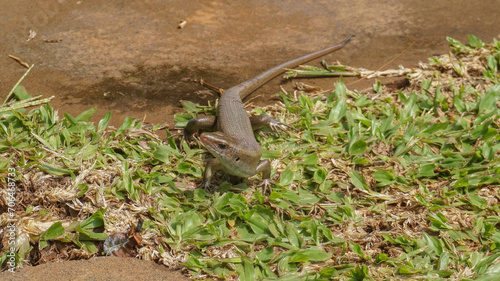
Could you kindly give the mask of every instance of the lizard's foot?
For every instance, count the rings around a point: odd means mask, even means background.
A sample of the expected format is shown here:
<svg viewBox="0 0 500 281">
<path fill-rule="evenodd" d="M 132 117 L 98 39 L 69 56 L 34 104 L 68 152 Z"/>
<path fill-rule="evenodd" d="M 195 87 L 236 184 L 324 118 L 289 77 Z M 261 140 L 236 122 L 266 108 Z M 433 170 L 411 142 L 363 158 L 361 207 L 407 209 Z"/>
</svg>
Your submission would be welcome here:
<svg viewBox="0 0 500 281">
<path fill-rule="evenodd" d="M 299 130 L 294 127 L 285 123 L 272 119 L 272 120 L 269 124 L 269 126 L 272 131 L 277 133 L 280 134 L 280 132 L 285 132 L 290 131 L 287 129 L 295 130 L 293 131 L 297 131 Z"/>
<path fill-rule="evenodd" d="M 213 193 L 217 188 L 211 185 L 209 181 L 205 181 L 201 183 L 196 187 L 202 189 L 210 193 Z"/>
<path fill-rule="evenodd" d="M 269 129 L 270 127 L 272 131 L 278 134 L 279 134 L 282 132 L 288 132 L 289 130 L 298 131 L 295 127 L 279 121 L 275 119 L 271 118 L 271 120 L 269 123 Z"/>
<path fill-rule="evenodd" d="M 290 130 L 290 129 L 293 130 L 297 131 L 298 130 L 294 127 L 285 123 L 278 121 L 275 119 L 264 113 L 263 114 L 250 116 L 250 120 L 252 125 L 253 130 L 257 130 L 265 126 L 267 126 L 274 132 L 279 134 L 281 131 L 286 132 Z"/>
<path fill-rule="evenodd" d="M 261 189 L 262 189 L 262 194 L 264 195 L 268 194 L 270 195 L 272 190 L 271 189 L 270 182 L 271 184 L 270 179 L 264 179 L 263 182 Z"/>
</svg>

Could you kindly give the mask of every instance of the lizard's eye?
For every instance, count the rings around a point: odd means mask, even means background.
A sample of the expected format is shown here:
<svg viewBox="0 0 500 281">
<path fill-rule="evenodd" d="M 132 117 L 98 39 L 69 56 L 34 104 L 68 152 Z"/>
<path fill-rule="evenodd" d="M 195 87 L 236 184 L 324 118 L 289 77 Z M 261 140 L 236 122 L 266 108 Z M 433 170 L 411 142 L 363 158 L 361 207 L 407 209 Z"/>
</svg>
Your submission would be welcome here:
<svg viewBox="0 0 500 281">
<path fill-rule="evenodd" d="M 241 161 L 240 160 L 240 158 L 238 157 L 234 160 L 237 162 Z"/>
<path fill-rule="evenodd" d="M 218 148 L 223 150 L 227 149 L 227 145 L 222 143 L 220 143 L 219 145 L 218 143 Z"/>
</svg>

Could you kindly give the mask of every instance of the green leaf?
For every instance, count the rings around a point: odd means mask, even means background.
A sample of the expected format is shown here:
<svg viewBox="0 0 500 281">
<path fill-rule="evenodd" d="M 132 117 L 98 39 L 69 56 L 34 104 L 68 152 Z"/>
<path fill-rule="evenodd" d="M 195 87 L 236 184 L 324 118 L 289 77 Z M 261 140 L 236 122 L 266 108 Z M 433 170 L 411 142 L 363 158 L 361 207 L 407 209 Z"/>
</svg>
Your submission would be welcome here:
<svg viewBox="0 0 500 281">
<path fill-rule="evenodd" d="M 336 84 L 335 89 L 335 91 L 336 99 L 332 108 L 329 114 L 328 119 L 333 123 L 338 123 L 345 116 L 347 111 L 346 94 L 346 88 L 343 82 L 343 80 L 341 80 Z"/>
<path fill-rule="evenodd" d="M 376 181 L 377 180 L 379 182 L 378 186 L 385 186 L 390 184 L 394 182 L 395 180 L 394 174 L 390 171 L 382 170 L 376 170 L 372 175 Z"/>
<path fill-rule="evenodd" d="M 457 95 L 453 97 L 453 103 L 455 107 L 459 113 L 463 113 L 463 112 L 467 111 L 467 107 L 464 101 L 463 102 L 463 98 Z"/>
<path fill-rule="evenodd" d="M 108 125 L 111 118 L 111 112 L 108 111 L 103 118 L 103 119 L 100 120 L 98 126 L 98 130 L 101 131 L 105 129 Z"/>
<path fill-rule="evenodd" d="M 82 196 L 88 191 L 89 187 L 87 183 L 81 183 L 77 185 L 79 186 L 78 187 L 79 191 L 77 196 L 78 198 Z"/>
<path fill-rule="evenodd" d="M 282 155 L 281 151 L 277 150 L 271 150 L 263 149 L 262 154 L 262 159 L 278 159 L 282 157 Z"/>
<path fill-rule="evenodd" d="M 90 119 L 94 114 L 97 110 L 97 106 L 96 108 L 95 106 L 85 111 L 80 114 L 75 118 L 77 121 L 81 121 L 86 122 L 90 120 Z"/>
<path fill-rule="evenodd" d="M 267 247 L 263 249 L 256 255 L 257 257 L 260 261 L 264 261 L 266 262 L 271 260 L 274 256 L 275 255 L 272 247 Z"/>
<path fill-rule="evenodd" d="M 484 43 L 477 37 L 475 35 L 469 34 L 468 36 L 469 44 L 471 47 L 476 48 L 480 48 L 484 46 Z"/>
<path fill-rule="evenodd" d="M 85 228 L 95 228 L 99 227 L 104 226 L 104 219 L 103 215 L 105 211 L 105 209 L 100 209 L 97 211 L 88 218 L 81 222 L 80 227 Z"/>
<path fill-rule="evenodd" d="M 480 209 L 486 209 L 487 205 L 487 200 L 481 197 L 476 195 L 472 195 L 470 198 L 469 202 L 471 205 L 476 207 Z"/>
<path fill-rule="evenodd" d="M 78 226 L 75 228 L 76 232 L 80 233 L 79 237 L 78 235 L 78 239 L 81 243 L 81 241 L 105 241 L 108 236 L 107 234 L 103 233 L 97 233 L 90 230 L 89 229 L 81 228 L 81 226 Z"/>
<path fill-rule="evenodd" d="M 119 134 L 133 127 L 135 120 L 136 119 L 128 117 L 126 118 L 125 118 L 122 124 L 118 129 L 116 133 Z"/>
<path fill-rule="evenodd" d="M 369 189 L 366 183 L 366 181 L 362 174 L 356 171 L 353 171 L 349 174 L 350 178 L 350 182 L 356 187 L 362 190 L 366 190 L 368 191 Z"/>
<path fill-rule="evenodd" d="M 256 235 L 257 234 L 264 234 L 268 233 L 268 229 L 270 222 L 265 218 L 265 214 L 262 214 L 258 212 L 259 211 L 254 209 L 245 215 L 246 220 Z"/>
<path fill-rule="evenodd" d="M 436 231 L 437 231 L 441 229 L 453 229 L 451 226 L 446 223 L 447 221 L 446 217 L 441 213 L 436 213 L 438 214 L 431 213 L 426 219 L 432 222 L 432 225 L 431 230 Z"/>
<path fill-rule="evenodd" d="M 490 265 L 491 265 L 500 257 L 500 253 L 496 253 L 489 256 L 487 256 L 480 260 L 477 264 L 473 269 L 474 273 L 475 271 L 477 275 L 481 275 L 485 273 Z"/>
<path fill-rule="evenodd" d="M 62 222 L 57 222 L 53 224 L 45 231 L 40 234 L 39 248 L 40 250 L 44 248 L 48 245 L 47 240 L 49 240 L 57 238 L 61 236 L 65 233 L 65 230 L 63 226 L 62 227 Z"/>
<path fill-rule="evenodd" d="M 388 255 L 384 253 L 381 253 L 377 255 L 375 259 L 376 263 L 381 263 L 386 261 L 390 259 L 389 258 Z"/>
<path fill-rule="evenodd" d="M 446 129 L 449 124 L 448 122 L 443 122 L 445 123 L 436 123 L 429 126 L 424 129 L 419 135 L 428 135 L 426 136 L 433 134 L 438 131 L 440 131 Z"/>
<path fill-rule="evenodd" d="M 359 244 L 354 242 L 350 242 L 349 244 L 353 252 L 361 257 L 361 258 L 366 259 L 368 258 L 364 252 Z"/>
<path fill-rule="evenodd" d="M 364 265 L 359 266 L 358 264 L 355 269 L 350 270 L 351 278 L 349 279 L 350 281 L 361 280 L 367 280 L 371 279 L 370 277 L 369 270 L 367 266 L 363 264 Z"/>
<path fill-rule="evenodd" d="M 25 88 L 21 85 L 19 85 L 14 89 L 13 93 L 17 98 L 20 102 L 22 100 L 26 100 L 32 97 L 27 93 L 27 92 Z"/>
<path fill-rule="evenodd" d="M 182 107 L 188 112 L 193 113 L 201 111 L 199 105 L 190 101 L 187 101 L 183 100 L 182 103 Z M 191 119 L 193 117 L 191 116 L 187 119 Z"/>
<path fill-rule="evenodd" d="M 316 153 L 312 153 L 304 156 L 302 162 L 305 165 L 314 165 L 318 163 L 319 159 L 318 155 Z"/>
<path fill-rule="evenodd" d="M 295 176 L 291 169 L 287 167 L 283 172 L 280 177 L 280 182 L 278 183 L 282 186 L 289 186 L 293 181 Z"/>
<path fill-rule="evenodd" d="M 248 257 L 242 256 L 243 267 L 243 271 L 242 273 L 241 271 L 239 276 L 241 281 L 251 281 L 256 280 L 255 276 L 256 274 L 255 269 L 252 262 Z"/>
<path fill-rule="evenodd" d="M 418 272 L 419 271 L 409 266 L 403 265 L 404 266 L 400 266 L 396 271 L 397 274 L 406 275 L 410 275 L 414 274 Z"/>
<path fill-rule="evenodd" d="M 478 126 L 471 131 L 470 133 L 473 139 L 477 139 L 483 137 L 488 137 L 489 130 L 489 127 L 493 121 L 494 120 L 488 119 Z"/>
<path fill-rule="evenodd" d="M 166 163 L 170 163 L 170 157 L 173 156 L 180 158 L 182 157 L 182 154 L 177 150 L 167 145 L 158 145 L 153 152 L 153 158 L 159 161 Z"/>
<path fill-rule="evenodd" d="M 490 88 L 482 98 L 479 104 L 479 112 L 482 113 L 489 112 L 495 109 L 497 109 L 496 104 L 498 102 L 500 95 L 500 85 L 495 85 Z"/>
<path fill-rule="evenodd" d="M 50 174 L 59 176 L 70 175 L 72 174 L 72 171 L 68 169 L 60 167 L 58 167 L 45 163 L 41 165 L 40 164 L 40 169 L 45 172 Z"/>
<path fill-rule="evenodd" d="M 496 58 L 492 55 L 488 55 L 487 60 L 487 65 L 490 70 L 494 73 L 497 73 L 498 71 L 498 64 L 499 64 Z"/>
<path fill-rule="evenodd" d="M 424 232 L 423 235 L 424 240 L 427 246 L 432 250 L 438 255 L 441 255 L 443 252 L 443 248 L 441 243 L 440 240 L 435 237 L 431 236 Z"/>
<path fill-rule="evenodd" d="M 439 259 L 438 268 L 439 269 L 441 270 L 447 268 L 449 264 L 450 259 L 450 255 L 446 252 L 442 252 L 440 255 Z"/>
<path fill-rule="evenodd" d="M 95 145 L 88 145 L 83 149 L 85 150 L 81 151 L 82 155 L 82 159 L 84 160 L 88 160 L 94 158 L 96 154 L 100 148 L 99 146 Z"/>
<path fill-rule="evenodd" d="M 355 156 L 360 155 L 361 155 L 366 152 L 367 148 L 367 143 L 363 140 L 359 140 L 350 146 L 349 150 L 350 154 Z"/>
<path fill-rule="evenodd" d="M 325 181 L 328 174 L 327 173 L 324 169 L 318 168 L 314 173 L 313 177 L 315 182 L 317 183 L 321 183 Z"/>
<path fill-rule="evenodd" d="M 328 253 L 321 249 L 316 247 L 311 247 L 313 248 L 305 249 L 301 249 L 295 252 L 290 258 L 290 262 L 310 262 L 308 261 L 317 262 L 326 261 L 332 257 L 332 253 Z"/>
<path fill-rule="evenodd" d="M 376 93 L 378 93 L 382 91 L 382 85 L 381 81 L 377 80 L 376 83 L 373 84 L 373 88 Z"/>
<path fill-rule="evenodd" d="M 82 249 L 83 249 L 87 252 L 91 254 L 94 254 L 98 252 L 98 248 L 96 247 L 92 241 L 80 241 L 80 245 Z"/>
<path fill-rule="evenodd" d="M 289 222 L 286 222 L 285 224 L 287 236 L 290 244 L 296 248 L 301 248 L 303 242 L 301 236 L 294 225 Z"/>
<path fill-rule="evenodd" d="M 493 264 L 489 266 L 486 272 L 486 275 L 491 275 L 496 277 L 500 276 L 500 263 L 496 262 L 498 263 Z"/>
<path fill-rule="evenodd" d="M 427 164 L 420 166 L 419 171 L 419 172 L 417 175 L 417 177 L 426 177 L 428 178 L 433 177 L 437 174 L 434 171 L 436 168 L 435 164 Z"/>
<path fill-rule="evenodd" d="M 447 278 L 456 273 L 455 271 L 449 270 L 436 270 L 438 271 L 434 271 L 432 272 L 438 274 L 439 277 Z M 465 279 L 460 279 L 463 281 L 465 281 Z"/>
<path fill-rule="evenodd" d="M 461 42 L 455 39 L 450 37 L 446 37 L 446 40 L 451 44 L 451 48 L 455 51 L 457 52 L 461 52 L 464 48 L 465 50 L 465 45 L 461 43 Z"/>
</svg>

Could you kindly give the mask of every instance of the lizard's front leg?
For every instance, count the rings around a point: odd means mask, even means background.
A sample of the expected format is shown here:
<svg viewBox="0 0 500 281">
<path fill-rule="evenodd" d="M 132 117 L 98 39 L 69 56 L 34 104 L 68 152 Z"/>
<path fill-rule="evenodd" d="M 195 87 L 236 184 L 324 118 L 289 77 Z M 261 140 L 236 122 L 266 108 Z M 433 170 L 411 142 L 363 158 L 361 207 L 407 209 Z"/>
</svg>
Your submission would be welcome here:
<svg viewBox="0 0 500 281">
<path fill-rule="evenodd" d="M 262 190 L 262 194 L 266 194 L 269 189 L 270 192 L 270 182 L 271 168 L 271 164 L 270 160 L 266 160 L 268 159 L 261 161 L 258 165 L 256 170 L 258 174 L 262 172 L 263 183 Z"/>
<path fill-rule="evenodd" d="M 222 170 L 223 170 L 223 168 L 222 164 L 220 164 L 219 160 L 215 158 L 212 158 L 207 161 L 203 177 L 203 181 L 202 185 L 203 189 L 208 190 L 209 190 L 211 179 L 215 171 Z"/>
<path fill-rule="evenodd" d="M 210 130 L 214 128 L 216 123 L 216 118 L 217 117 L 208 115 L 206 116 L 200 116 L 189 120 L 183 132 L 184 137 L 189 141 L 193 140 L 192 139 L 193 134 L 201 130 Z"/>
<path fill-rule="evenodd" d="M 263 127 L 268 126 L 273 132 L 287 131 L 287 129 L 297 130 L 296 128 L 292 126 L 282 122 L 278 121 L 275 119 L 266 114 L 262 114 L 258 115 L 254 115 L 250 116 L 250 120 L 253 130 L 257 130 Z"/>
</svg>

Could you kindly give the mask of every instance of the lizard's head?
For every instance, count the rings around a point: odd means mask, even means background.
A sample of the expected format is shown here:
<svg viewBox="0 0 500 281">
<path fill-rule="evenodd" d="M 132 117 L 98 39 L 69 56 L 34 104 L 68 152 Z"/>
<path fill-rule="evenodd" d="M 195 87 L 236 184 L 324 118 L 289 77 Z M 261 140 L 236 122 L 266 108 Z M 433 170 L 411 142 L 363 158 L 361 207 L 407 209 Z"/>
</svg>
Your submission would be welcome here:
<svg viewBox="0 0 500 281">
<path fill-rule="evenodd" d="M 205 148 L 213 155 L 217 158 L 223 167 L 225 172 L 229 174 L 241 177 L 249 177 L 255 175 L 257 166 L 258 166 L 262 152 L 260 147 L 256 148 L 248 146 L 243 140 L 227 136 L 220 132 L 214 132 L 210 133 L 203 133 L 200 135 L 200 139 Z"/>
</svg>

